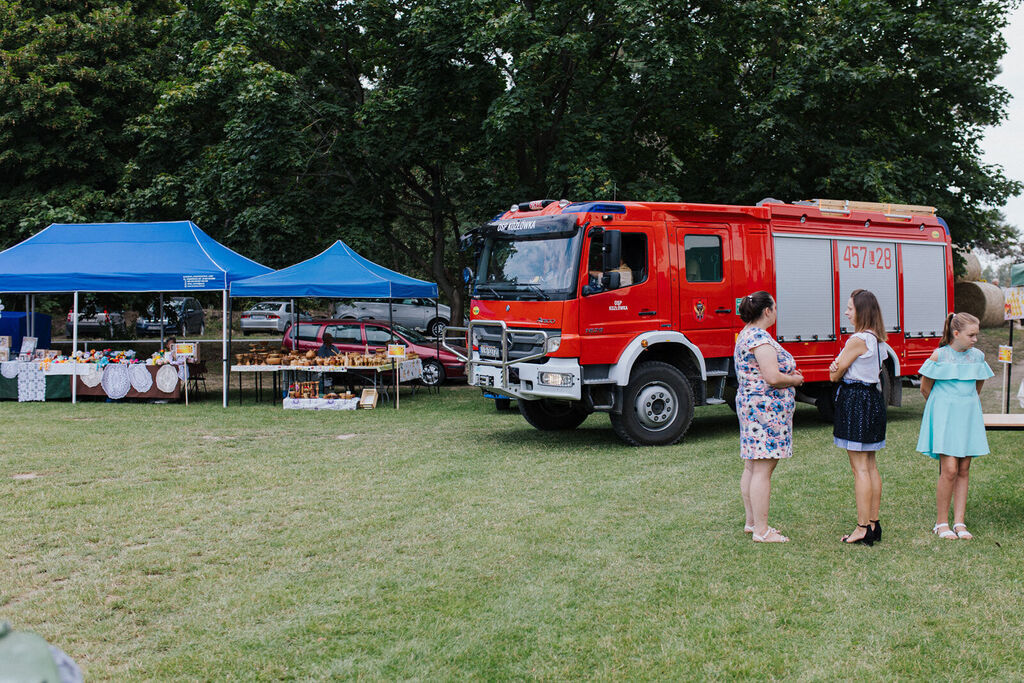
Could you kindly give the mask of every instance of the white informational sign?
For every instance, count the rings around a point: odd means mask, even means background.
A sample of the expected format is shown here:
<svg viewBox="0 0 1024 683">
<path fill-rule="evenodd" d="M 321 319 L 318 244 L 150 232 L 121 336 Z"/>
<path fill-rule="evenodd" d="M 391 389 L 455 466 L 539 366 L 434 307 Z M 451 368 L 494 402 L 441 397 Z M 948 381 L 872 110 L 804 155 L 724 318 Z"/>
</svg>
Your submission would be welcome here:
<svg viewBox="0 0 1024 683">
<path fill-rule="evenodd" d="M 174 346 L 174 354 L 177 359 L 184 359 L 194 362 L 198 360 L 198 344 L 193 342 L 187 342 L 183 343 L 176 343 Z"/>
<path fill-rule="evenodd" d="M 1000 345 L 998 349 L 998 362 L 1002 363 L 1011 364 L 1013 361 L 1012 357 L 1013 353 L 1013 347 L 1006 345 Z"/>
<path fill-rule="evenodd" d="M 1024 287 L 1012 287 L 1003 290 L 1004 294 L 1004 320 L 1017 320 L 1024 319 Z"/>
</svg>

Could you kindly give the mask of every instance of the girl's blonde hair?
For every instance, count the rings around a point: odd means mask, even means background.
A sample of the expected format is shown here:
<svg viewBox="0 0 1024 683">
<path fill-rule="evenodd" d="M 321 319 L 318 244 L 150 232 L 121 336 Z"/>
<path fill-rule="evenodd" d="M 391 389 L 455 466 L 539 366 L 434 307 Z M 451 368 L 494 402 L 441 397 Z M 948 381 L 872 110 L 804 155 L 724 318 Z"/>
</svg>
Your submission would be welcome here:
<svg viewBox="0 0 1024 683">
<path fill-rule="evenodd" d="M 873 332 L 879 341 L 886 341 L 887 337 L 880 307 L 876 297 L 871 291 L 863 289 L 856 289 L 850 294 L 855 312 L 855 332 L 861 332 L 867 330 Z"/>
<path fill-rule="evenodd" d="M 947 315 L 944 325 L 943 332 L 940 342 L 940 346 L 947 346 L 953 341 L 953 331 L 961 332 L 969 325 L 980 325 L 979 319 L 971 314 L 964 312 L 958 313 L 951 313 Z"/>
</svg>

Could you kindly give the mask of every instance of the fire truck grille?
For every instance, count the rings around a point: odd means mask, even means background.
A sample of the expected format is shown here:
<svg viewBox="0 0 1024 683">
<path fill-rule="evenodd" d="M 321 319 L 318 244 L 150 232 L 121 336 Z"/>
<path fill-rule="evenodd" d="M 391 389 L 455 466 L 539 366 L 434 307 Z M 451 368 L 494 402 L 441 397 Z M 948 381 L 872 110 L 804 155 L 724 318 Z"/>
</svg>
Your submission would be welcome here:
<svg viewBox="0 0 1024 683">
<path fill-rule="evenodd" d="M 508 354 L 508 360 L 516 360 L 541 353 L 543 349 L 543 336 L 526 330 L 509 330 L 507 337 L 509 343 Z M 500 360 L 502 335 L 500 326 L 486 326 L 484 327 L 474 327 L 476 342 L 479 346 L 481 358 Z M 551 337 L 559 334 L 560 330 L 545 330 Z M 496 348 L 498 355 L 493 354 Z"/>
</svg>

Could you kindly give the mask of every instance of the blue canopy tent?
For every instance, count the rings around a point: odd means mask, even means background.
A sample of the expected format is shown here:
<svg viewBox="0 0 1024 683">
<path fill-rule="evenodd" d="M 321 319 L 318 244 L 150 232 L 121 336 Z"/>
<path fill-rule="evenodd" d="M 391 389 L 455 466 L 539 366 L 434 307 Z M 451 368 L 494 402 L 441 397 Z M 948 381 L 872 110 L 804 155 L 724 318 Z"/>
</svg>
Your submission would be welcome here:
<svg viewBox="0 0 1024 683">
<path fill-rule="evenodd" d="M 223 355 L 224 373 L 227 378 L 228 290 L 233 281 L 273 272 L 268 268 L 249 259 L 220 244 L 190 221 L 149 223 L 75 224 L 54 224 L 22 242 L 0 253 L 0 293 L 73 293 L 73 351 L 77 346 L 78 292 L 121 292 L 220 291 L 224 293 Z M 224 405 L 227 406 L 227 384 L 225 380 Z"/>
<path fill-rule="evenodd" d="M 406 276 L 367 260 L 339 240 L 315 257 L 281 270 L 232 283 L 230 287 L 230 297 L 256 297 L 389 298 L 425 297 L 437 299 L 438 285 Z"/>
<path fill-rule="evenodd" d="M 364 258 L 339 239 L 315 257 L 275 272 L 231 283 L 230 297 L 279 297 L 362 298 L 385 299 L 424 297 L 437 300 L 438 292 L 437 285 L 400 274 Z M 293 335 L 296 331 L 296 309 L 293 301 L 292 309 Z"/>
</svg>

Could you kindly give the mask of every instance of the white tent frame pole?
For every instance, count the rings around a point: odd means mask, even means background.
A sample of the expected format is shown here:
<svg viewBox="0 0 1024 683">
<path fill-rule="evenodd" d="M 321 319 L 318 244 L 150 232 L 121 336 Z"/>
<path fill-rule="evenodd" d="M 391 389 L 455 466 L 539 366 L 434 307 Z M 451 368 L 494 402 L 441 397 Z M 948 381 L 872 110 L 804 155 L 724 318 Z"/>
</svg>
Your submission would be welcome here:
<svg viewBox="0 0 1024 683">
<path fill-rule="evenodd" d="M 230 377 L 230 371 L 228 361 L 228 341 L 227 343 L 229 319 L 228 318 L 228 301 L 229 293 L 228 289 L 222 290 L 223 296 L 222 341 L 223 392 L 223 407 L 227 409 L 228 403 L 228 392 Z"/>
<path fill-rule="evenodd" d="M 73 374 L 71 379 L 72 385 L 72 403 L 77 404 L 77 394 L 78 360 L 77 353 L 78 331 L 78 291 L 75 291 L 73 297 L 73 309 L 72 344 Z"/>
</svg>

